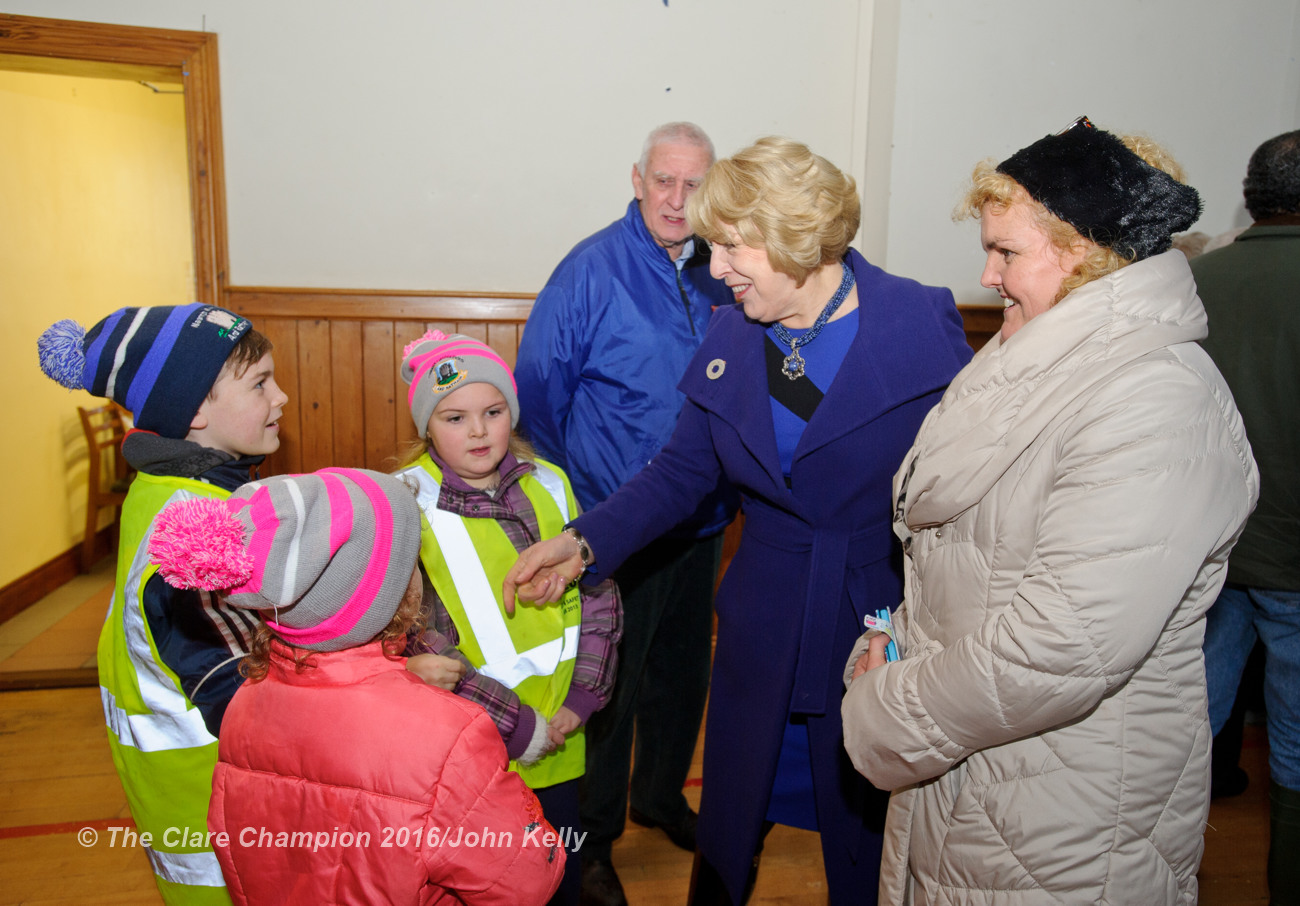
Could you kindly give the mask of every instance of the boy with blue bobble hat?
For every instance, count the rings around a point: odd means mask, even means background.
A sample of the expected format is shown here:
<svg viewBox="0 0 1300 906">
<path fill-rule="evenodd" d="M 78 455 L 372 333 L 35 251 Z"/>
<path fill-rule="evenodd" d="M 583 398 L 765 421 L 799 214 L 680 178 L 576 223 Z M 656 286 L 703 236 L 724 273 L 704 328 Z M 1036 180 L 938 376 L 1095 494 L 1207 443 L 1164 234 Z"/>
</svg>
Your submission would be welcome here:
<svg viewBox="0 0 1300 906">
<path fill-rule="evenodd" d="M 87 331 L 71 320 L 60 321 L 47 330 L 37 343 L 43 372 L 69 389 L 84 389 L 95 395 L 110 398 L 133 413 L 136 426 L 165 437 L 184 438 L 191 421 L 241 339 L 252 330 L 251 322 L 223 309 L 195 303 L 191 305 L 119 309 Z"/>
<path fill-rule="evenodd" d="M 241 485 L 280 444 L 278 422 L 288 398 L 275 382 L 271 343 L 245 319 L 219 307 L 198 304 L 120 309 L 87 330 L 69 319 L 56 323 L 37 340 L 42 371 L 62 385 L 112 399 L 134 415 L 134 428 L 123 442 L 123 455 L 137 471 L 123 508 L 114 597 L 97 646 L 99 674 L 110 746 L 138 830 L 153 837 L 146 849 L 164 900 L 172 904 L 230 903 L 218 862 L 210 847 L 190 847 L 166 829 L 205 826 L 220 723 L 226 707 L 241 682 L 237 661 L 248 651 L 257 621 L 252 615 L 223 605 L 213 594 L 167 586 L 148 559 L 148 543 L 157 513 L 170 501 L 199 497 L 224 498 Z"/>
</svg>

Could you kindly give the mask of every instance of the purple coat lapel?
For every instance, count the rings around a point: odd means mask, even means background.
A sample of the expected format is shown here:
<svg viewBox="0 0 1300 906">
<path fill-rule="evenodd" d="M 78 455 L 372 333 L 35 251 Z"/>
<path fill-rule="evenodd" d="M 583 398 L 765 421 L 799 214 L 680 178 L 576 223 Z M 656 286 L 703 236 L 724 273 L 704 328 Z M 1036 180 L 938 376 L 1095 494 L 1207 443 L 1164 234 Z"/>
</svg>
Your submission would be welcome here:
<svg viewBox="0 0 1300 906">
<path fill-rule="evenodd" d="M 792 476 L 796 486 L 813 490 L 797 499 L 786 488 L 779 462 L 767 388 L 762 325 L 746 320 L 739 306 L 719 310 L 693 363 L 678 387 L 733 431 L 730 440 L 747 450 L 755 468 L 728 474 L 733 483 L 807 518 L 805 498 L 822 498 L 824 487 L 836 480 L 819 469 L 817 452 L 899 405 L 943 387 L 970 357 L 950 348 L 932 349 L 927 356 L 917 356 L 914 351 L 932 344 L 941 310 L 933 304 L 909 305 L 920 293 L 932 294 L 936 290 L 886 273 L 850 250 L 859 296 L 859 331 L 839 371 L 800 440 L 795 453 Z M 713 362 L 725 363 L 722 375 L 712 379 L 708 375 Z M 948 316 L 961 326 L 955 307 L 949 306 Z M 728 459 L 717 437 L 720 459 Z"/>
</svg>

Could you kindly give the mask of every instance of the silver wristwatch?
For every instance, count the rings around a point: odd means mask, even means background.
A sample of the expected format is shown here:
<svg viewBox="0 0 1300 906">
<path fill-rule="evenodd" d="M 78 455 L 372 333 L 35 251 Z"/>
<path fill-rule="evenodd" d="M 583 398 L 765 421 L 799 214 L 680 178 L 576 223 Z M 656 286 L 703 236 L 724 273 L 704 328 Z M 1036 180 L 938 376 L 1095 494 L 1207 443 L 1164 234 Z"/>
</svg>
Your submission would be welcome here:
<svg viewBox="0 0 1300 906">
<path fill-rule="evenodd" d="M 594 564 L 594 555 L 586 539 L 576 528 L 569 526 L 564 529 L 563 533 L 569 535 L 577 543 L 579 555 L 584 569 L 589 568 Z"/>
</svg>

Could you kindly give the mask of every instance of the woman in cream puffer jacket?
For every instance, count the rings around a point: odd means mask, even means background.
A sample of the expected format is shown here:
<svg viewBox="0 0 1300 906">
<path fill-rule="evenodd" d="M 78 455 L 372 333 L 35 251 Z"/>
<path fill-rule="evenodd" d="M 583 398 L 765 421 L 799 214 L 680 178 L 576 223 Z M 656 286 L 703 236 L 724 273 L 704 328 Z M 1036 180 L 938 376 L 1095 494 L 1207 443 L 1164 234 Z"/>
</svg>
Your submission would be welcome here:
<svg viewBox="0 0 1300 906">
<path fill-rule="evenodd" d="M 1258 476 L 1231 393 L 1196 341 L 1206 335 L 1206 321 L 1186 259 L 1177 251 L 1150 254 L 1035 310 L 1032 290 L 1019 298 L 1009 269 L 1030 253 L 1014 230 L 998 232 L 986 206 L 978 210 L 990 263 L 984 279 L 1007 300 L 1006 326 L 957 377 L 926 419 L 895 480 L 896 530 L 905 545 L 906 598 L 894 621 L 903 660 L 884 664 L 882 638 L 862 659 L 843 703 L 846 746 L 856 766 L 878 786 L 891 790 L 879 901 L 898 904 L 1194 904 L 1208 800 L 1209 733 L 1201 646 L 1206 612 L 1224 581 L 1228 554 L 1257 497 Z M 1086 235 L 1101 234 L 1048 187 L 1031 196 L 1021 188 L 1015 204 L 1039 203 Z M 1012 157 L 998 170 L 1036 186 Z"/>
</svg>

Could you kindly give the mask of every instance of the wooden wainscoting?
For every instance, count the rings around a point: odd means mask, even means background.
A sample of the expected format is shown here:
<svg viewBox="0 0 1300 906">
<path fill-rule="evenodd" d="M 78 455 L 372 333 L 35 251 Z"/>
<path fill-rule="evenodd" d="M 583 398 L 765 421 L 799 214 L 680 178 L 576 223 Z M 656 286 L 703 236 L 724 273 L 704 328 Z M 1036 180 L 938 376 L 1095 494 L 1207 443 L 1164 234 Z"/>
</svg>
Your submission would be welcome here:
<svg viewBox="0 0 1300 906">
<path fill-rule="evenodd" d="M 397 372 L 404 346 L 430 329 L 465 334 L 490 344 L 512 367 L 534 294 L 370 291 L 233 287 L 225 289 L 225 307 L 248 317 L 274 343 L 277 381 L 291 398 L 282 421 L 282 447 L 263 468 L 263 475 L 311 471 L 328 466 L 351 466 L 391 471 L 398 457 L 417 436 L 408 414 L 405 386 Z M 970 306 L 962 309 L 968 341 L 977 349 L 1001 326 L 1000 309 Z"/>
<path fill-rule="evenodd" d="M 1003 309 L 999 306 L 959 306 L 958 308 L 961 315 L 968 344 L 977 351 L 1000 330 L 1003 322 Z"/>
<path fill-rule="evenodd" d="M 232 287 L 226 290 L 226 307 L 249 318 L 274 344 L 277 381 L 291 398 L 282 421 L 282 448 L 269 459 L 262 475 L 311 471 L 328 466 L 353 466 L 390 472 L 400 451 L 418 438 L 406 406 L 406 387 L 398 373 L 404 346 L 430 329 L 464 334 L 488 343 L 513 367 L 521 332 L 534 298 L 532 294 L 358 291 Z"/>
</svg>

